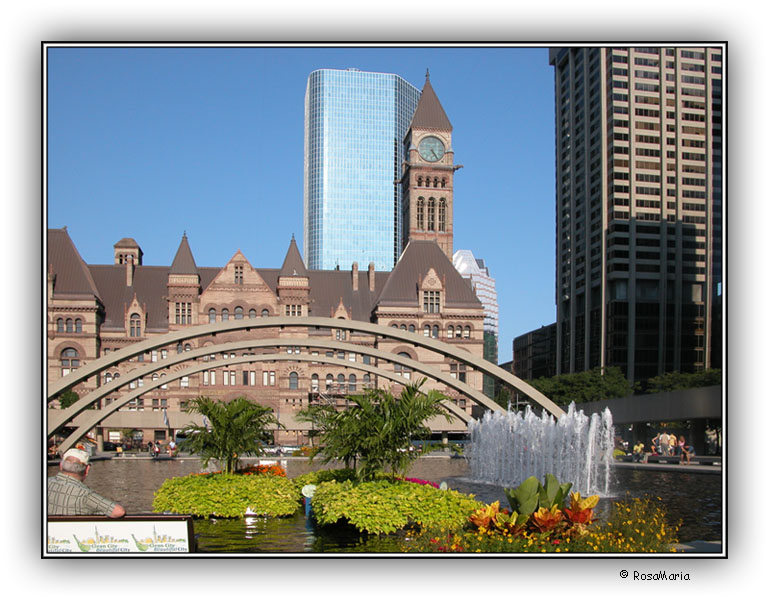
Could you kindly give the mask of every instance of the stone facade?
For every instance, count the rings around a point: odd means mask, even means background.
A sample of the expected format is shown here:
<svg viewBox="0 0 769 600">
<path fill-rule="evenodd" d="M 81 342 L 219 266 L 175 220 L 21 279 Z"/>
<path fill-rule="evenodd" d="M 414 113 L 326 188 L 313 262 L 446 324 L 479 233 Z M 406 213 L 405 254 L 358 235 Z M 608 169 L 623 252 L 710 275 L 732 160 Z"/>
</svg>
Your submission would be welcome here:
<svg viewBox="0 0 769 600">
<path fill-rule="evenodd" d="M 393 271 L 359 270 L 355 263 L 349 271 L 307 271 L 292 239 L 282 269 L 255 269 L 240 250 L 221 268 L 197 267 L 185 235 L 171 267 L 144 266 L 139 258 L 108 265 L 87 265 L 81 258 L 66 229 L 48 231 L 48 377 L 49 383 L 93 360 L 147 338 L 203 324 L 233 319 L 258 319 L 264 316 L 318 316 L 375 323 L 457 344 L 479 358 L 483 353 L 483 306 L 435 241 L 411 241 Z M 344 330 L 285 327 L 281 329 L 258 329 L 203 336 L 145 354 L 108 369 L 74 388 L 81 398 L 104 382 L 120 377 L 127 384 L 100 401 L 101 409 L 124 394 L 189 366 L 183 363 L 140 379 L 131 376 L 131 371 L 178 353 L 234 341 L 280 338 L 280 344 L 257 352 L 317 355 L 318 362 L 291 360 L 243 364 L 216 368 L 155 388 L 104 419 L 94 434 L 107 441 L 131 429 L 144 441 L 167 438 L 195 418 L 182 410 L 190 399 L 202 395 L 227 401 L 241 395 L 272 408 L 288 430 L 276 432 L 276 444 L 297 445 L 307 443 L 307 425 L 296 421 L 296 413 L 320 396 L 343 405 L 347 395 L 363 392 L 366 387 L 392 387 L 396 392 L 400 387 L 361 370 L 355 364 L 372 364 L 415 380 L 419 375 L 406 368 L 365 355 L 365 347 L 404 355 L 458 377 L 476 389 L 482 389 L 482 375 L 435 352 L 406 343 Z M 439 388 L 455 399 L 457 406 L 470 415 L 473 403 L 435 381 L 427 381 L 424 389 Z M 333 351 L 312 344 L 332 339 L 361 346 L 361 353 Z M 436 432 L 462 432 L 465 426 L 460 420 L 432 424 Z M 346 360 L 350 367 L 321 363 L 324 357 Z M 220 352 L 197 360 L 217 360 L 229 358 Z M 255 352 L 245 346 L 228 357 Z M 57 410 L 56 399 L 48 409 Z"/>
</svg>

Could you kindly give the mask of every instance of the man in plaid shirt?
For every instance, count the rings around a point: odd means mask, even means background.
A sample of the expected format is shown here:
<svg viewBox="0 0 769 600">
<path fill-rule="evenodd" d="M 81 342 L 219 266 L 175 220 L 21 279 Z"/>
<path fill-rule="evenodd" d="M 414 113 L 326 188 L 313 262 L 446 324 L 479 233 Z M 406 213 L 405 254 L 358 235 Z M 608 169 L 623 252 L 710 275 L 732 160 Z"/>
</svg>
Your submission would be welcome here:
<svg viewBox="0 0 769 600">
<path fill-rule="evenodd" d="M 48 494 L 47 510 L 49 515 L 63 516 L 84 515 L 104 515 L 114 518 L 125 516 L 125 509 L 120 505 L 103 497 L 90 489 L 83 482 L 89 471 L 90 467 L 88 454 L 84 451 L 79 449 L 70 449 L 63 456 L 60 465 L 60 471 L 53 477 L 48 478 L 47 486 Z"/>
</svg>

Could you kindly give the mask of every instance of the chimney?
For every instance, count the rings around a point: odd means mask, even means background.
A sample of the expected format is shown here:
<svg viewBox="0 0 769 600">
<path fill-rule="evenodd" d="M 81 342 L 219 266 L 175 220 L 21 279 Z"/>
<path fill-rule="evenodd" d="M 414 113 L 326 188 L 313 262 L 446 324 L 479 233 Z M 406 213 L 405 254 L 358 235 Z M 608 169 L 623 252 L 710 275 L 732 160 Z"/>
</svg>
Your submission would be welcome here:
<svg viewBox="0 0 769 600">
<path fill-rule="evenodd" d="M 352 287 L 353 291 L 358 291 L 359 286 L 358 271 L 358 263 L 353 261 L 352 268 Z"/>
<path fill-rule="evenodd" d="M 374 264 L 373 262 L 369 264 L 368 269 L 369 289 L 371 292 L 375 292 L 375 279 Z"/>
<path fill-rule="evenodd" d="M 133 285 L 134 264 L 133 255 L 128 254 L 126 258 L 126 283 L 127 287 L 132 287 Z"/>
</svg>

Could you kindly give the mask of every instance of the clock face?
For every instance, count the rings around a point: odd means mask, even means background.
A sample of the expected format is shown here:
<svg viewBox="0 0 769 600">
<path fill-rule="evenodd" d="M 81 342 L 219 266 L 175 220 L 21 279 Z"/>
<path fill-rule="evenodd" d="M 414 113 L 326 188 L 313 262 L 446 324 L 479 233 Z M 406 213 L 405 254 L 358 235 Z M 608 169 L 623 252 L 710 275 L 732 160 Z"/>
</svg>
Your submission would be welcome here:
<svg viewBox="0 0 769 600">
<path fill-rule="evenodd" d="M 418 152 L 423 159 L 430 162 L 435 162 L 441 159 L 446 151 L 443 142 L 436 137 L 428 136 L 421 140 L 418 147 Z"/>
</svg>

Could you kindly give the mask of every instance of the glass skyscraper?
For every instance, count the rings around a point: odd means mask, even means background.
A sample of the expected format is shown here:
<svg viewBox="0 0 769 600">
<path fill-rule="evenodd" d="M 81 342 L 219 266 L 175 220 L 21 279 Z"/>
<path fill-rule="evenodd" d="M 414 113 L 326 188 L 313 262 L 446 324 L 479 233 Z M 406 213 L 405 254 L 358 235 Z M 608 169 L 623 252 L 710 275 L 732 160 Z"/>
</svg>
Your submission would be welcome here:
<svg viewBox="0 0 769 600">
<path fill-rule="evenodd" d="M 305 100 L 304 209 L 304 255 L 309 269 L 349 269 L 354 261 L 364 268 L 372 262 L 377 270 L 391 270 L 401 252 L 402 226 L 401 177 L 404 158 L 403 141 L 420 97 L 420 90 L 395 74 L 366 72 L 355 69 L 339 70 L 321 69 L 311 73 L 308 79 Z"/>
</svg>

